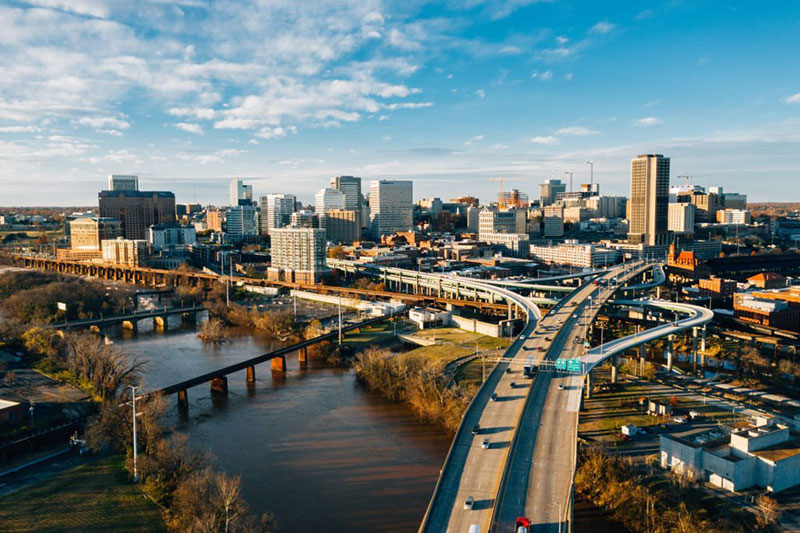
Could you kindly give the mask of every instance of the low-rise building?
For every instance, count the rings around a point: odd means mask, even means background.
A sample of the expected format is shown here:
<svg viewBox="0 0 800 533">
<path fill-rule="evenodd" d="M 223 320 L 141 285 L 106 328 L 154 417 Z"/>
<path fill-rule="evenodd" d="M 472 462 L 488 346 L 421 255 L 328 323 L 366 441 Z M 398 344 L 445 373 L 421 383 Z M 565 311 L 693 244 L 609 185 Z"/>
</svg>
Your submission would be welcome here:
<svg viewBox="0 0 800 533">
<path fill-rule="evenodd" d="M 450 322 L 450 313 L 448 312 L 433 308 L 425 308 L 417 307 L 409 310 L 408 317 L 419 329 L 423 329 L 433 327 L 440 327 L 448 325 Z"/>
<path fill-rule="evenodd" d="M 792 331 L 800 331 L 800 308 L 791 306 L 787 302 L 779 300 L 760 298 L 748 293 L 739 293 L 734 295 L 734 317 L 740 320 L 763 326 Z"/>
<path fill-rule="evenodd" d="M 764 419 L 762 425 L 749 424 L 745 427 L 729 431 L 724 428 L 702 430 L 678 436 L 666 434 L 660 436 L 660 466 L 680 473 L 693 475 L 725 490 L 738 491 L 757 486 L 772 492 L 780 492 L 800 483 L 800 443 L 787 425 L 774 423 L 772 419 Z"/>
<path fill-rule="evenodd" d="M 481 233 L 479 238 L 488 244 L 498 246 L 511 255 L 519 257 L 528 257 L 530 249 L 530 237 L 525 233 Z"/>
<path fill-rule="evenodd" d="M 531 257 L 537 261 L 549 264 L 567 265 L 585 268 L 596 268 L 614 264 L 618 261 L 618 251 L 593 244 L 580 244 L 576 241 L 571 240 L 555 246 L 531 246 L 530 251 Z"/>
<path fill-rule="evenodd" d="M 720 278 L 712 275 L 712 276 L 708 278 L 700 279 L 698 283 L 700 296 L 726 301 L 731 299 L 736 291 L 737 287 L 737 281 Z"/>
</svg>

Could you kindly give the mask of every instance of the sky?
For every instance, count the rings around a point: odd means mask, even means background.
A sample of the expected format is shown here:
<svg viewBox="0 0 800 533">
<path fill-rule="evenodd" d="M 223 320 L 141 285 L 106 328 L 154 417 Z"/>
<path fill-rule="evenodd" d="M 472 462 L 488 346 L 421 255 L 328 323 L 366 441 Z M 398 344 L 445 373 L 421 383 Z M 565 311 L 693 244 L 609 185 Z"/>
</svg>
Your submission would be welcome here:
<svg viewBox="0 0 800 533">
<path fill-rule="evenodd" d="M 226 203 L 230 178 L 239 177 L 252 184 L 256 195 L 287 191 L 306 201 L 334 175 L 357 175 L 365 179 L 414 179 L 414 199 L 435 196 L 445 199 L 470 194 L 488 201 L 496 197 L 500 175 L 505 189 L 516 188 L 535 198 L 544 178 L 588 182 L 590 159 L 603 194 L 628 195 L 630 159 L 640 153 L 662 153 L 671 158 L 673 184 L 685 180 L 747 194 L 750 201 L 800 201 L 800 2 L 690 1 L 445 0 L 440 2 L 359 0 L 0 0 L 0 205 L 94 205 L 110 174 L 139 174 L 141 190 L 174 190 L 178 202 Z"/>
</svg>

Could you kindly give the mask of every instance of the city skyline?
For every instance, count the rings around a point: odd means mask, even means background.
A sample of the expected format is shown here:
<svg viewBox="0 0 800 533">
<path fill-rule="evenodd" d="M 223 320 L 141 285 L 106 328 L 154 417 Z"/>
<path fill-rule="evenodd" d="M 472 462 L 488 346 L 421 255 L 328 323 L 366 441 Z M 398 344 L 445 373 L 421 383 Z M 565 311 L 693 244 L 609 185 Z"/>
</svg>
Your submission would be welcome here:
<svg viewBox="0 0 800 533">
<path fill-rule="evenodd" d="M 588 180 L 590 159 L 602 194 L 629 195 L 629 159 L 639 153 L 666 153 L 673 161 L 671 179 L 688 174 L 699 184 L 715 184 L 746 193 L 752 201 L 798 200 L 784 197 L 800 176 L 796 154 L 800 138 L 800 77 L 792 51 L 800 10 L 797 6 L 694 6 L 670 1 L 645 10 L 630 2 L 627 9 L 608 9 L 590 2 L 476 2 L 444 4 L 359 2 L 237 7 L 221 2 L 144 3 L 134 10 L 121 3 L 86 0 L 7 2 L 0 11 L 10 30 L 0 42 L 6 76 L 0 83 L 0 174 L 2 205 L 88 205 L 107 174 L 136 174 L 148 189 L 173 190 L 180 201 L 223 204 L 227 184 L 236 176 L 253 185 L 255 194 L 292 193 L 305 203 L 334 175 L 355 175 L 366 181 L 414 179 L 415 199 L 467 190 L 487 201 L 498 189 L 488 178 L 503 175 L 506 185 L 533 196 L 542 181 L 574 171 L 576 185 Z M 44 186 L 59 201 L 43 201 L 38 186 Z"/>
</svg>

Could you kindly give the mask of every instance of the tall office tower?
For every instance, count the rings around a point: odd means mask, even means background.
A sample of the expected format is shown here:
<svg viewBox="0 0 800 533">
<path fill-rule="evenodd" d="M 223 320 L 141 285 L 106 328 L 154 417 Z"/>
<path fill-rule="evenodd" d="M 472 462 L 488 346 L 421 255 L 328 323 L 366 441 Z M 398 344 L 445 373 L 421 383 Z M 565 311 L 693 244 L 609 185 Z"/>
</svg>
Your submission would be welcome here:
<svg viewBox="0 0 800 533">
<path fill-rule="evenodd" d="M 343 193 L 345 197 L 345 205 L 343 209 L 355 211 L 359 211 L 361 202 L 361 178 L 352 176 L 338 176 L 330 179 L 330 188 L 335 189 Z"/>
<path fill-rule="evenodd" d="M 326 262 L 326 235 L 325 230 L 318 228 L 305 228 L 289 226 L 274 229 L 271 235 L 271 266 L 268 270 L 269 279 L 305 283 L 314 283 L 318 281 L 321 274 L 327 271 Z"/>
<path fill-rule="evenodd" d="M 134 175 L 112 175 L 114 174 L 108 176 L 108 189 L 114 191 L 119 191 L 123 190 L 128 191 L 138 191 L 138 176 Z"/>
<path fill-rule="evenodd" d="M 411 231 L 413 227 L 413 181 L 378 180 L 371 182 L 369 199 L 371 231 L 374 237 L 378 239 L 382 236 L 402 231 Z"/>
<path fill-rule="evenodd" d="M 327 240 L 335 242 L 350 243 L 361 239 L 361 231 L 360 218 L 357 211 L 349 210 L 333 209 L 326 212 L 326 217 L 325 227 L 327 234 Z"/>
<path fill-rule="evenodd" d="M 338 190 L 333 188 L 322 188 L 315 194 L 315 212 L 319 221 L 320 227 L 326 228 L 326 213 L 334 209 L 341 210 L 345 209 L 346 202 L 346 198 L 345 194 Z"/>
<path fill-rule="evenodd" d="M 694 233 L 695 213 L 695 205 L 688 203 L 668 203 L 668 230 L 676 234 L 686 235 Z"/>
<path fill-rule="evenodd" d="M 291 215 L 296 211 L 296 197 L 291 194 L 269 194 L 260 198 L 261 217 L 261 231 L 262 235 L 269 235 L 272 229 L 284 227 L 290 223 Z"/>
<path fill-rule="evenodd" d="M 550 205 L 556 201 L 559 193 L 566 193 L 566 184 L 561 182 L 559 179 L 547 179 L 544 183 L 540 184 L 540 206 L 543 207 Z"/>
<path fill-rule="evenodd" d="M 172 192 L 164 191 L 144 191 L 111 190 L 99 192 L 99 213 L 101 217 L 118 218 L 122 224 L 122 235 L 127 239 L 135 239 L 142 240 L 147 238 L 147 229 L 152 225 L 162 223 L 172 223 L 176 222 L 175 209 L 175 197 Z"/>
<path fill-rule="evenodd" d="M 233 242 L 251 242 L 257 240 L 260 233 L 259 216 L 257 207 L 253 205 L 239 205 L 226 208 L 226 222 L 225 237 Z"/>
<path fill-rule="evenodd" d="M 242 180 L 234 177 L 230 184 L 230 198 L 229 205 L 234 206 L 240 205 L 243 203 L 248 204 L 252 204 L 253 196 L 253 192 L 252 185 L 245 185 Z"/>
<path fill-rule="evenodd" d="M 660 154 L 645 154 L 631 160 L 631 192 L 629 206 L 630 215 L 628 241 L 635 244 L 644 244 L 649 246 L 667 244 L 668 238 L 668 216 L 670 159 Z"/>
</svg>

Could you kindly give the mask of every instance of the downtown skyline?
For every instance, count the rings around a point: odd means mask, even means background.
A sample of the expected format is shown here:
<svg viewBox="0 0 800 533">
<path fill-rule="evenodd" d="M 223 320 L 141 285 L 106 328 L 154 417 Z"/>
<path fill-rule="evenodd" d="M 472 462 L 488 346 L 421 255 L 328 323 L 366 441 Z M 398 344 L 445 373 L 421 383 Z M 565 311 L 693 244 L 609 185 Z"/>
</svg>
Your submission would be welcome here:
<svg viewBox="0 0 800 533">
<path fill-rule="evenodd" d="M 751 201 L 791 201 L 800 173 L 800 76 L 795 51 L 800 22 L 800 7 L 789 5 L 748 6 L 735 2 L 697 6 L 671 1 L 643 10 L 635 1 L 610 9 L 591 2 L 376 2 L 254 3 L 249 9 L 224 2 L 139 2 L 133 10 L 126 3 L 85 0 L 3 1 L 0 14 L 10 29 L 0 41 L 0 205 L 90 205 L 107 173 L 139 174 L 144 189 L 173 190 L 182 202 L 223 203 L 230 178 L 239 176 L 254 186 L 255 194 L 292 193 L 305 202 L 334 175 L 351 174 L 365 179 L 413 179 L 415 197 L 473 194 L 487 200 L 497 195 L 497 185 L 486 178 L 503 175 L 506 189 L 515 188 L 535 197 L 539 182 L 551 177 L 568 181 L 564 171 L 574 171 L 576 185 L 589 179 L 587 160 L 595 160 L 594 175 L 602 194 L 629 195 L 629 160 L 640 153 L 660 152 L 672 157 L 672 183 L 680 175 L 692 175 L 694 182 L 746 193 Z"/>
</svg>

